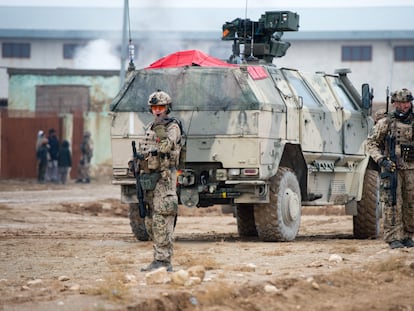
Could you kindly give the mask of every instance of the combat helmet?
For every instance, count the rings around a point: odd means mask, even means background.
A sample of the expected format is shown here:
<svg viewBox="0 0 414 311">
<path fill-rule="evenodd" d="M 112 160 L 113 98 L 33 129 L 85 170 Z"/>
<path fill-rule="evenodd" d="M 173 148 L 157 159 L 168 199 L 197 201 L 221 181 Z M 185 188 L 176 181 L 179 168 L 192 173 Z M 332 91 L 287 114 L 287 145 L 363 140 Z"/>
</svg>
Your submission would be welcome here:
<svg viewBox="0 0 414 311">
<path fill-rule="evenodd" d="M 391 94 L 391 103 L 398 102 L 409 102 L 413 101 L 413 97 L 412 92 L 405 88 L 403 88 L 401 89 L 396 91 Z"/>
<path fill-rule="evenodd" d="M 172 105 L 171 97 L 165 92 L 160 90 L 155 91 L 157 92 L 152 93 L 149 97 L 148 101 L 148 105 L 151 112 L 151 106 L 160 106 L 164 105 L 167 106 L 167 114 L 170 113 Z"/>
</svg>

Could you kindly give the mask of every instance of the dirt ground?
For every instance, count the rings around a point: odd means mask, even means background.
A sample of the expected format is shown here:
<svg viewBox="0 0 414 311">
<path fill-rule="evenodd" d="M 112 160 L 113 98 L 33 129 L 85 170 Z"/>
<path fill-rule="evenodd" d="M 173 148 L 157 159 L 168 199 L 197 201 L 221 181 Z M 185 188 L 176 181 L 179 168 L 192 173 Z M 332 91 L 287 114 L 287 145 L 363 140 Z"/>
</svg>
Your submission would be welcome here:
<svg viewBox="0 0 414 311">
<path fill-rule="evenodd" d="M 201 283 L 180 285 L 166 279 L 162 284 L 151 284 L 141 268 L 152 260 L 152 242 L 138 242 L 131 233 L 127 212 L 128 206 L 119 203 L 120 188 L 110 184 L 109 180 L 94 181 L 90 184 L 41 185 L 28 181 L 4 181 L 0 182 L 0 310 L 216 310 L 414 310 L 414 249 L 390 250 L 382 240 L 356 240 L 352 238 L 352 217 L 344 215 L 340 206 L 327 209 L 304 208 L 300 232 L 295 242 L 266 243 L 253 239 L 242 239 L 238 237 L 235 217 L 230 214 L 222 214 L 219 207 L 200 209 L 181 208 L 176 228 L 175 254 L 173 259 L 174 273 L 197 266 L 205 267 L 205 276 Z"/>
</svg>

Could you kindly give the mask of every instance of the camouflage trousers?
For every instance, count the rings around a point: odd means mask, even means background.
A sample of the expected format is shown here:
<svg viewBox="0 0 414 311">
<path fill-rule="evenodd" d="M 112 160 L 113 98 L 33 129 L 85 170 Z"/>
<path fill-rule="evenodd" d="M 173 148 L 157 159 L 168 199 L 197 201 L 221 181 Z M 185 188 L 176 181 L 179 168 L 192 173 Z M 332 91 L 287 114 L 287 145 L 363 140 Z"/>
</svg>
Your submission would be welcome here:
<svg viewBox="0 0 414 311">
<path fill-rule="evenodd" d="M 395 240 L 401 240 L 412 236 L 414 232 L 414 170 L 410 170 L 398 170 L 396 206 L 392 206 L 392 199 L 391 192 L 388 188 L 390 182 L 387 178 L 381 179 L 381 200 L 383 203 L 383 216 L 384 236 L 384 240 L 388 243 Z"/>
<path fill-rule="evenodd" d="M 165 177 L 161 177 L 153 191 L 148 191 L 145 195 L 145 199 L 148 205 L 149 216 L 145 218 L 145 225 L 148 233 L 153 242 L 154 254 L 154 259 L 161 261 L 170 262 L 173 254 L 173 243 L 174 239 L 173 235 L 174 231 L 174 224 L 178 209 L 178 198 L 176 192 L 176 171 L 174 170 Z"/>
<path fill-rule="evenodd" d="M 88 162 L 84 162 L 80 161 L 78 168 L 78 179 L 83 180 L 89 180 L 90 178 L 90 163 Z"/>
</svg>

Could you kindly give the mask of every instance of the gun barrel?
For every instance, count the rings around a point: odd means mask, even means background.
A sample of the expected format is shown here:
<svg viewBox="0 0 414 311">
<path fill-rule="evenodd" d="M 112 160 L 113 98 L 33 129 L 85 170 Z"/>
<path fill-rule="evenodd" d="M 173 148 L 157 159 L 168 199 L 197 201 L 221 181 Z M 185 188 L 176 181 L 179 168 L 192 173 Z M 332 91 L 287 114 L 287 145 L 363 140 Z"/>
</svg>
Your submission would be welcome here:
<svg viewBox="0 0 414 311">
<path fill-rule="evenodd" d="M 146 211 L 144 199 L 144 194 L 141 186 L 140 179 L 140 174 L 139 167 L 137 167 L 136 159 L 137 160 L 138 159 L 142 160 L 143 159 L 142 154 L 140 158 L 140 156 L 137 152 L 136 145 L 135 141 L 132 141 L 132 148 L 134 160 L 133 162 L 134 168 L 134 173 L 136 180 L 136 187 L 138 203 L 139 210 L 140 216 L 141 218 L 145 218 L 146 214 Z"/>
</svg>

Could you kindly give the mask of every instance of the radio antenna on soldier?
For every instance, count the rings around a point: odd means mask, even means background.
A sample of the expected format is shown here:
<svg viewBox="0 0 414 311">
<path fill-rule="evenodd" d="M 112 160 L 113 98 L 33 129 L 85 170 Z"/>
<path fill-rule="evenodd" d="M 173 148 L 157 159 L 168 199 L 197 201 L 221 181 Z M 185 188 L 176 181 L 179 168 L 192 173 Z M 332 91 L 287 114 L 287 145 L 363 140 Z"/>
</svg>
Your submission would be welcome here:
<svg viewBox="0 0 414 311">
<path fill-rule="evenodd" d="M 389 88 L 387 85 L 386 92 L 386 115 L 388 114 L 389 108 Z"/>
</svg>

